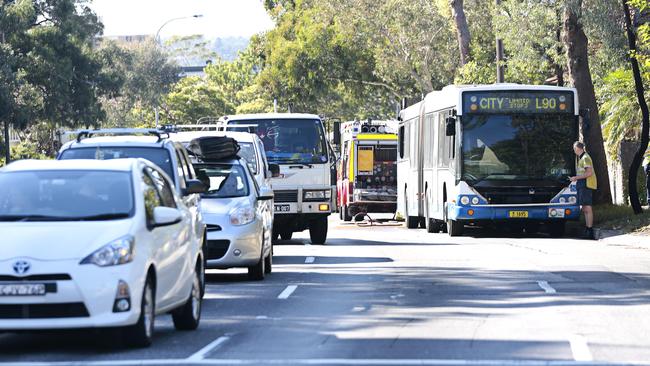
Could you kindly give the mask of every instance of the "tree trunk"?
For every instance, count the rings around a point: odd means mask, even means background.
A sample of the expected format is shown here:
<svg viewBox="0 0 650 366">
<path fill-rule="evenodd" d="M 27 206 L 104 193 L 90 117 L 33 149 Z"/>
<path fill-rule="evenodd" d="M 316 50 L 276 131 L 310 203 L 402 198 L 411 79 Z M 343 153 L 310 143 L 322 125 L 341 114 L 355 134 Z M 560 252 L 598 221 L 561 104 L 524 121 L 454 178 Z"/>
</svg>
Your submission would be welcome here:
<svg viewBox="0 0 650 366">
<path fill-rule="evenodd" d="M 597 176 L 598 189 L 595 195 L 595 203 L 612 203 L 609 179 L 608 169 L 597 103 L 588 60 L 588 39 L 572 7 L 568 7 L 564 10 L 563 25 L 564 34 L 563 39 L 566 48 L 568 63 L 568 70 L 571 83 L 577 90 L 580 108 L 589 109 L 590 127 L 587 131 L 580 125 L 580 133 L 594 164 L 594 169 Z"/>
<path fill-rule="evenodd" d="M 449 0 L 451 11 L 456 27 L 458 44 L 459 44 L 460 58 L 461 64 L 464 65 L 469 61 L 470 55 L 470 42 L 471 38 L 469 29 L 463 6 L 463 0 Z"/>
<path fill-rule="evenodd" d="M 637 179 L 638 171 L 649 142 L 650 119 L 650 115 L 644 94 L 644 87 L 639 66 L 638 61 L 635 55 L 637 50 L 636 43 L 636 36 L 632 24 L 630 14 L 630 10 L 626 0 L 622 0 L 623 9 L 630 54 L 629 58 L 632 68 L 634 78 L 637 97 L 642 114 L 642 122 L 641 143 L 632 161 L 628 175 L 628 185 L 630 202 L 635 213 L 638 214 L 643 213 L 638 194 L 637 185 Z"/>
</svg>

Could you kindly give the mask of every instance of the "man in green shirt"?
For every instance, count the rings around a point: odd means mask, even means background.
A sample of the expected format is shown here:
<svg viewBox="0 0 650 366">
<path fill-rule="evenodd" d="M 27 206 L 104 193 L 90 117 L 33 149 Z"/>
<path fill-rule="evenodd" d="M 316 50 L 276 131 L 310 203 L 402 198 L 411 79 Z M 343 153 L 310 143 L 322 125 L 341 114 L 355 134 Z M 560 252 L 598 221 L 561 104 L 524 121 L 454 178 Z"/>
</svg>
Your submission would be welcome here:
<svg viewBox="0 0 650 366">
<path fill-rule="evenodd" d="M 583 237 L 587 239 L 594 239 L 593 226 L 593 212 L 592 208 L 593 200 L 593 193 L 597 188 L 597 178 L 593 166 L 592 158 L 585 152 L 585 146 L 582 142 L 576 141 L 573 145 L 574 152 L 578 156 L 578 160 L 576 169 L 577 175 L 569 179 L 573 182 L 576 182 L 578 203 L 580 204 L 585 217 L 585 222 L 586 226 L 584 235 Z"/>
</svg>

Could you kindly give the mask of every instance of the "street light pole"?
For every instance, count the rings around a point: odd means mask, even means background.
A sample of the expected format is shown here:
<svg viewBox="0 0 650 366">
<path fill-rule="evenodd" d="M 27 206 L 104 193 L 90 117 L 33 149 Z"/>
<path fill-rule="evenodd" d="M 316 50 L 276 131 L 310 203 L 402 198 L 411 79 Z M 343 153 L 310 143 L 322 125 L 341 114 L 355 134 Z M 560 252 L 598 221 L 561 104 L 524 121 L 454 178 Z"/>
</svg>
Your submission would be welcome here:
<svg viewBox="0 0 650 366">
<path fill-rule="evenodd" d="M 193 18 L 200 18 L 204 16 L 201 14 L 193 14 L 195 15 L 180 17 L 172 18 L 164 22 L 157 31 L 155 35 L 154 39 L 157 44 L 162 47 L 162 43 L 160 39 L 160 33 L 163 28 L 168 24 L 174 21 L 179 20 Z M 158 129 L 159 127 L 159 107 L 157 102 L 154 108 L 155 116 L 155 128 Z"/>
</svg>

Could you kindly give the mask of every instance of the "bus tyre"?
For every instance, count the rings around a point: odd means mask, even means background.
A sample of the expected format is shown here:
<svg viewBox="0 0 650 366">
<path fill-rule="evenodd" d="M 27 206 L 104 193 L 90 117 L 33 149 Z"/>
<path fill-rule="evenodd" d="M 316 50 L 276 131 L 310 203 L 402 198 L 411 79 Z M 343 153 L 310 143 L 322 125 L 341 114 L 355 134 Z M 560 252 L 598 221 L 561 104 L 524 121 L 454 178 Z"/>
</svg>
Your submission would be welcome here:
<svg viewBox="0 0 650 366">
<path fill-rule="evenodd" d="M 549 233 L 551 237 L 555 238 L 559 238 L 564 236 L 565 232 L 565 223 L 566 222 L 563 221 L 559 222 L 552 222 L 548 224 L 549 228 Z"/>
<path fill-rule="evenodd" d="M 408 203 L 408 201 L 405 201 L 405 207 L 406 215 L 405 213 L 406 219 L 406 225 L 408 229 L 417 229 L 419 224 L 419 217 L 413 216 L 409 216 Z"/>
<path fill-rule="evenodd" d="M 310 223 L 309 227 L 310 239 L 312 244 L 321 245 L 325 243 L 327 237 L 328 225 L 328 221 L 326 216 L 314 220 Z"/>
<path fill-rule="evenodd" d="M 461 236 L 463 232 L 463 227 L 464 229 L 462 222 L 455 220 L 448 219 L 447 222 L 447 230 L 448 234 L 452 237 Z"/>
<path fill-rule="evenodd" d="M 437 224 L 436 226 L 435 220 L 429 217 L 429 212 L 428 195 L 426 195 L 425 198 L 426 205 L 425 208 L 425 227 L 427 232 L 429 233 L 433 233 L 437 231 Z"/>
</svg>

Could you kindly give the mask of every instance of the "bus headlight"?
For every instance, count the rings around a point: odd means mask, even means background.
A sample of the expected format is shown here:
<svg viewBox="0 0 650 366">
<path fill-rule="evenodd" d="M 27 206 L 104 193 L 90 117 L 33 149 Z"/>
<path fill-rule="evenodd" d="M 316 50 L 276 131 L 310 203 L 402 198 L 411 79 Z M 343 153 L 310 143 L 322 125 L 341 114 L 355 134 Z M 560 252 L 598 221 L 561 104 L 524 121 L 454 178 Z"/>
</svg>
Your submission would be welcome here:
<svg viewBox="0 0 650 366">
<path fill-rule="evenodd" d="M 460 203 L 463 205 L 468 205 L 470 202 L 470 200 L 468 196 L 462 196 L 460 199 Z"/>
<path fill-rule="evenodd" d="M 573 204 L 577 203 L 577 197 L 575 196 L 570 196 L 568 200 L 569 203 Z"/>
<path fill-rule="evenodd" d="M 559 198 L 559 203 L 565 203 L 567 202 L 566 198 L 562 197 Z"/>
<path fill-rule="evenodd" d="M 471 199 L 471 203 L 474 205 L 480 204 L 479 203 L 479 199 L 478 197 L 474 197 Z"/>
</svg>

